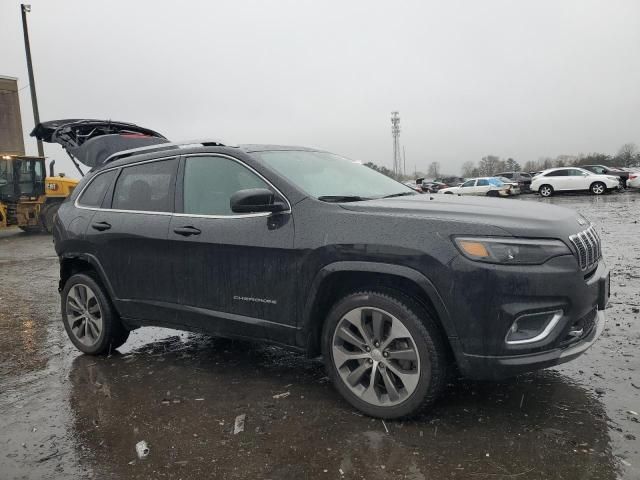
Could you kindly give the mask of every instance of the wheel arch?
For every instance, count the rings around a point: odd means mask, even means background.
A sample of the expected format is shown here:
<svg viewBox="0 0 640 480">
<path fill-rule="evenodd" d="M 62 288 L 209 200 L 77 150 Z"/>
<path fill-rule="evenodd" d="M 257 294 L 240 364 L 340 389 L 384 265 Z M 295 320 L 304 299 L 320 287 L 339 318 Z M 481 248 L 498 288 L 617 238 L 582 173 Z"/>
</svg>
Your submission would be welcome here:
<svg viewBox="0 0 640 480">
<path fill-rule="evenodd" d="M 304 346 L 311 357 L 320 354 L 322 328 L 327 315 L 334 304 L 341 298 L 359 289 L 377 288 L 397 292 L 416 301 L 430 312 L 441 329 L 445 343 L 453 348 L 450 338 L 457 338 L 456 331 L 445 304 L 432 282 L 420 272 L 409 267 L 374 262 L 352 261 L 345 261 L 330 264 L 322 268 L 316 275 L 306 296 L 301 327 L 298 331 L 297 343 Z"/>
<path fill-rule="evenodd" d="M 106 276 L 100 263 L 96 257 L 90 254 L 84 253 L 77 253 L 73 254 L 63 254 L 60 258 L 60 278 L 58 290 L 62 292 L 68 279 L 72 276 L 78 273 L 94 273 L 101 285 L 105 287 L 112 304 L 114 304 L 114 295 L 112 287 Z"/>
</svg>

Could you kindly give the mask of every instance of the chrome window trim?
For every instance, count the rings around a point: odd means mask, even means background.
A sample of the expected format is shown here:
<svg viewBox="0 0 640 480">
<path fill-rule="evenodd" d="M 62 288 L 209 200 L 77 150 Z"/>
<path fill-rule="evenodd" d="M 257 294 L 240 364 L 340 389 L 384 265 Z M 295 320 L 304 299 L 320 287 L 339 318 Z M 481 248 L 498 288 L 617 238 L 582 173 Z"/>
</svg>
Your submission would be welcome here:
<svg viewBox="0 0 640 480">
<path fill-rule="evenodd" d="M 138 213 L 145 214 L 168 215 L 172 215 L 172 212 L 163 212 L 151 211 L 133 210 L 111 209 L 95 207 L 80 206 L 79 201 L 85 191 L 94 181 L 97 177 L 108 172 L 122 168 L 126 168 L 130 166 L 134 166 L 154 162 L 173 159 L 180 159 L 180 155 L 170 155 L 172 156 L 163 157 L 131 163 L 130 164 L 111 167 L 104 170 L 98 173 L 85 185 L 76 198 L 74 202 L 74 206 L 80 209 L 94 211 L 101 211 L 121 213 Z"/>
<path fill-rule="evenodd" d="M 276 213 L 281 214 L 291 214 L 292 210 L 290 202 L 286 196 L 266 178 L 252 167 L 238 159 L 229 155 L 218 153 L 197 153 L 199 154 L 179 155 L 174 155 L 136 162 L 124 165 L 107 168 L 94 176 L 82 189 L 74 202 L 75 207 L 83 210 L 111 212 L 170 216 L 199 218 L 232 219 L 266 217 L 274 214 L 274 212 L 263 212 L 233 215 L 214 215 L 196 214 L 135 210 L 126 210 L 83 206 L 78 203 L 85 191 L 94 181 L 97 177 L 110 171 L 128 167 L 166 160 L 184 158 L 185 160 L 191 157 L 204 156 L 210 157 L 215 156 L 229 159 L 238 163 L 249 170 L 263 180 L 277 192 L 287 203 L 289 209 Z"/>
</svg>

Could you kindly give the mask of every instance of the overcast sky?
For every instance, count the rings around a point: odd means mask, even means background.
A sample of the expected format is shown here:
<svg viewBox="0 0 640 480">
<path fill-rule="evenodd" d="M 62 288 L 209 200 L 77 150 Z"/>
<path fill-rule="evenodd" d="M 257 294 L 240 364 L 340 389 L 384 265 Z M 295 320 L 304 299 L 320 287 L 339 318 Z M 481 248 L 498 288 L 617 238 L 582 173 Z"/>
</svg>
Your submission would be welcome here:
<svg viewBox="0 0 640 480">
<path fill-rule="evenodd" d="M 523 162 L 545 156 L 597 151 L 613 154 L 624 142 L 640 142 L 640 1 L 620 1 L 376 1 L 325 0 L 319 1 L 113 1 L 105 2 L 32 0 L 32 12 L 28 15 L 41 120 L 70 117 L 108 118 L 137 123 L 159 131 L 174 140 L 210 137 L 232 143 L 274 143 L 316 146 L 357 159 L 392 165 L 391 110 L 401 111 L 401 143 L 406 147 L 407 169 L 425 169 L 430 161 L 440 161 L 445 172 L 458 173 L 462 162 L 493 154 Z M 2 0 L 0 4 L 0 75 L 19 77 L 20 88 L 28 85 L 18 1 Z M 33 127 L 29 91 L 26 87 L 20 94 L 25 132 Z M 62 159 L 61 150 L 45 145 L 46 155 Z M 74 171 L 67 160 L 57 163 L 71 175 Z M 28 150 L 35 153 L 35 142 L 28 140 Z"/>
</svg>

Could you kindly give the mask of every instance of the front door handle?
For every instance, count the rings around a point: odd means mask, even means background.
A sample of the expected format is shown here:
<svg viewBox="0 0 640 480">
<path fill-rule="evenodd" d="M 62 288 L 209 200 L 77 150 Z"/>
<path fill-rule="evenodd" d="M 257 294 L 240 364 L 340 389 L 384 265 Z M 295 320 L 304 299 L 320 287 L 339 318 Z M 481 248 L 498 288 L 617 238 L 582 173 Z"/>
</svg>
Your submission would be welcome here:
<svg viewBox="0 0 640 480">
<path fill-rule="evenodd" d="M 94 229 L 100 231 L 105 231 L 111 228 L 110 224 L 106 222 L 95 222 L 90 226 Z"/>
<path fill-rule="evenodd" d="M 191 226 L 183 226 L 185 227 L 180 227 L 173 229 L 174 233 L 181 235 L 186 237 L 194 235 L 198 235 L 202 232 L 199 229 Z"/>
</svg>

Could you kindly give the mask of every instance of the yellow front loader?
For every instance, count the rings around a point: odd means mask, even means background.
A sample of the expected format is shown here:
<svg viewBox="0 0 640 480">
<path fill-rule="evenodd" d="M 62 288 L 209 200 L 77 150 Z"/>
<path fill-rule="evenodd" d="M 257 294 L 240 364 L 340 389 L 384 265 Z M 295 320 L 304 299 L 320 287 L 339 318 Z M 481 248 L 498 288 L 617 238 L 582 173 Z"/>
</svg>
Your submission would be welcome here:
<svg viewBox="0 0 640 480">
<path fill-rule="evenodd" d="M 41 157 L 14 155 L 0 155 L 0 229 L 16 226 L 26 232 L 51 232 L 55 215 L 62 201 L 69 196 L 78 183 L 78 180 L 67 178 L 62 174 L 55 176 L 53 169 L 54 160 L 50 166 L 50 175 L 46 176 L 45 159 Z"/>
</svg>

